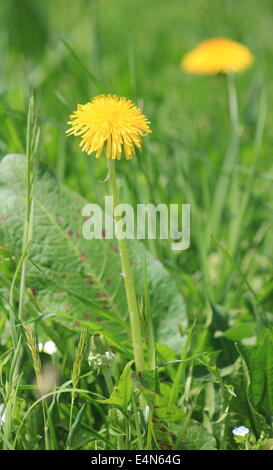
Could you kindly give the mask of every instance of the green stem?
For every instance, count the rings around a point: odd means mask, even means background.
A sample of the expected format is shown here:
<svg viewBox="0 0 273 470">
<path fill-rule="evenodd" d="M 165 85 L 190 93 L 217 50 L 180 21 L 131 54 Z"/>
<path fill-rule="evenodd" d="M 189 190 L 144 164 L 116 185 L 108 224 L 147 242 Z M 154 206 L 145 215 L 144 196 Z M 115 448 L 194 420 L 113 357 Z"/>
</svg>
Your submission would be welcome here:
<svg viewBox="0 0 273 470">
<path fill-rule="evenodd" d="M 33 97 L 30 96 L 27 121 L 26 148 L 26 159 L 25 182 L 26 195 L 25 200 L 25 213 L 23 235 L 22 252 L 20 260 L 15 272 L 11 285 L 10 294 L 10 309 L 11 331 L 12 339 L 14 350 L 14 367 L 13 372 L 10 376 L 10 380 L 8 384 L 9 392 L 6 407 L 6 418 L 4 428 L 4 435 L 6 442 L 10 442 L 12 435 L 12 423 L 15 403 L 17 392 L 19 376 L 19 369 L 23 353 L 21 346 L 21 341 L 18 342 L 18 335 L 16 331 L 15 322 L 16 319 L 14 307 L 14 293 L 15 283 L 21 267 L 21 275 L 19 293 L 18 320 L 22 322 L 25 297 L 26 283 L 26 270 L 29 246 L 31 241 L 33 222 L 32 218 L 33 212 L 33 203 L 32 199 L 33 183 L 33 163 L 34 145 L 37 141 L 36 129 L 34 119 L 34 104 Z"/>
<path fill-rule="evenodd" d="M 45 449 L 47 450 L 51 450 L 50 441 L 49 442 L 48 426 L 46 417 L 47 413 L 47 409 L 46 404 L 43 400 L 42 402 L 42 408 L 43 414 L 44 426 L 45 444 Z"/>
<path fill-rule="evenodd" d="M 187 363 L 182 361 L 179 365 L 179 366 L 174 379 L 172 388 L 170 394 L 169 400 L 169 404 L 170 406 L 173 402 L 174 404 L 177 402 L 179 394 L 179 387 L 181 383 L 184 370 L 185 370 Z M 190 348 L 192 337 L 193 332 L 196 324 L 195 320 L 191 328 L 181 354 L 180 360 L 185 361 L 187 357 Z"/>
<path fill-rule="evenodd" d="M 238 104 L 237 95 L 235 83 L 234 73 L 231 72 L 227 74 L 228 95 L 229 105 L 229 110 L 232 129 L 235 136 L 238 136 L 239 130 L 239 123 Z"/>
<path fill-rule="evenodd" d="M 141 329 L 141 325 L 138 305 L 136 295 L 132 272 L 129 259 L 126 240 L 122 238 L 122 233 L 121 226 L 119 222 L 119 217 L 115 217 L 115 224 L 122 269 L 128 305 L 132 339 L 134 356 L 136 367 L 136 369 L 140 371 L 145 369 L 145 365 Z M 114 212 L 118 204 L 118 192 L 115 169 L 115 162 L 111 159 L 109 159 L 109 169 L 110 181 L 113 199 Z"/>
<path fill-rule="evenodd" d="M 76 392 L 72 391 L 71 398 L 70 408 L 69 419 L 69 433 L 70 433 L 72 425 L 73 415 L 73 411 L 75 399 L 75 393 Z M 66 450 L 70 450 L 70 448 L 68 444 L 66 446 Z"/>
<path fill-rule="evenodd" d="M 246 182 L 245 189 L 241 196 L 240 200 L 240 204 L 237 211 L 237 216 L 232 225 L 232 229 L 230 232 L 230 240 L 228 246 L 228 250 L 232 257 L 234 255 L 236 246 L 240 237 L 240 232 L 243 224 L 242 223 L 243 218 L 245 218 L 247 209 L 249 205 L 249 201 L 253 192 L 253 187 L 255 180 L 255 174 L 258 162 L 259 155 L 262 142 L 265 123 L 266 113 L 266 103 L 265 98 L 263 92 L 261 94 L 258 113 L 256 130 L 254 142 L 254 158 L 248 178 Z M 246 218 L 243 222 L 246 223 Z"/>
<path fill-rule="evenodd" d="M 138 446 L 138 450 L 144 450 L 143 439 L 142 440 L 141 428 L 138 413 L 136 400 L 133 391 L 132 395 L 132 399 L 133 411 L 135 420 L 135 424 L 137 437 Z"/>
<path fill-rule="evenodd" d="M 32 198 L 33 184 L 33 143 L 36 136 L 35 134 L 34 121 L 34 103 L 33 96 L 31 96 L 29 102 L 26 142 L 26 159 L 25 182 L 26 195 L 25 202 L 25 215 L 23 235 L 22 253 L 24 254 L 22 261 L 21 274 L 21 278 L 19 294 L 19 299 L 18 316 L 20 322 L 23 317 L 23 311 L 25 295 L 26 279 L 26 271 L 29 247 L 32 234 L 32 222 L 33 202 Z"/>
<path fill-rule="evenodd" d="M 232 131 L 231 136 L 230 144 L 223 162 L 220 178 L 218 180 L 215 192 L 213 214 L 213 222 L 212 226 L 214 234 L 219 234 L 219 225 L 222 215 L 230 182 L 231 173 L 237 157 L 239 145 L 239 127 L 238 104 L 234 75 L 231 71 L 227 76 L 228 96 L 229 111 Z"/>
<path fill-rule="evenodd" d="M 111 375 L 110 370 L 108 366 L 104 366 L 103 368 L 102 366 L 102 371 L 106 384 L 108 391 L 110 397 L 111 395 L 114 387 L 113 386 L 113 381 Z"/>
</svg>

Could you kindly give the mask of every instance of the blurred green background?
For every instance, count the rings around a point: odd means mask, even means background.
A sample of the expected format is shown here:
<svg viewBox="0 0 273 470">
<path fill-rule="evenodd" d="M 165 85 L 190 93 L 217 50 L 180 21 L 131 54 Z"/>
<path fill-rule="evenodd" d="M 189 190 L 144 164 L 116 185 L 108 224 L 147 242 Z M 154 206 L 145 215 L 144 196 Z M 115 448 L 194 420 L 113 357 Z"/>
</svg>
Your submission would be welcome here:
<svg viewBox="0 0 273 470">
<path fill-rule="evenodd" d="M 190 2 L 179 0 L 80 0 L 76 2 L 61 0 L 12 0 L 2 2 L 0 7 L 1 21 L 0 45 L 1 49 L 1 70 L 0 81 L 2 122 L 1 131 L 1 154 L 13 151 L 21 151 L 24 146 L 24 128 L 22 124 L 30 87 L 35 89 L 42 125 L 41 156 L 58 165 L 60 152 L 65 151 L 66 157 L 60 172 L 67 177 L 78 163 L 72 162 L 76 155 L 72 142 L 64 137 L 63 131 L 67 118 L 78 102 L 85 102 L 100 91 L 91 83 L 84 66 L 97 76 L 106 92 L 111 92 L 144 101 L 145 111 L 151 120 L 154 133 L 149 142 L 155 146 L 153 158 L 165 164 L 172 156 L 166 152 L 166 145 L 172 147 L 174 138 L 180 139 L 185 145 L 205 155 L 209 148 L 220 154 L 225 147 L 228 118 L 225 107 L 226 94 L 224 80 L 186 76 L 179 68 L 181 57 L 201 40 L 216 36 L 230 37 L 247 45 L 255 55 L 255 63 L 251 71 L 243 74 L 238 78 L 239 102 L 250 133 L 254 118 L 250 108 L 258 88 L 257 81 L 262 79 L 270 101 L 272 92 L 272 50 L 273 6 L 271 0 L 197 0 Z M 81 66 L 65 46 L 63 40 L 67 41 L 81 62 Z M 267 139 L 271 144 L 271 121 L 267 120 Z M 268 170 L 268 162 L 262 160 L 263 168 Z M 213 155 L 213 160 L 217 160 L 217 155 Z"/>
<path fill-rule="evenodd" d="M 177 277 L 179 285 L 181 276 L 188 277 L 183 289 L 190 309 L 191 304 L 199 311 L 199 304 L 193 298 L 192 283 L 199 288 L 203 306 L 204 279 L 211 285 L 218 302 L 227 304 L 227 293 L 232 296 L 231 305 L 237 307 L 241 292 L 241 283 L 232 267 L 223 271 L 217 247 L 210 239 L 209 219 L 214 198 L 214 189 L 220 176 L 222 162 L 230 140 L 230 129 L 226 77 L 194 77 L 187 75 L 180 70 L 181 57 L 203 39 L 217 36 L 228 37 L 248 45 L 256 59 L 251 69 L 236 77 L 241 131 L 240 155 L 233 169 L 226 205 L 219 226 L 213 235 L 222 240 L 225 246 L 232 235 L 233 211 L 240 204 L 254 160 L 254 136 L 257 128 L 261 95 L 270 112 L 273 92 L 272 76 L 273 64 L 272 33 L 273 27 L 273 5 L 271 0 L 197 0 L 193 1 L 171 0 L 79 0 L 75 2 L 64 0 L 11 0 L 0 3 L 0 46 L 1 50 L 0 101 L 1 124 L 0 133 L 0 156 L 13 152 L 23 153 L 25 146 L 26 112 L 30 88 L 34 91 L 41 126 L 40 159 L 47 162 L 68 185 L 90 200 L 102 203 L 106 188 L 102 183 L 107 173 L 103 157 L 98 161 L 81 153 L 76 139 L 65 137 L 66 121 L 78 103 L 83 103 L 102 91 L 130 97 L 141 106 L 150 120 L 153 134 L 145 139 L 142 155 L 129 163 L 121 161 L 118 170 L 122 178 L 123 198 L 132 203 L 141 202 L 192 202 L 192 247 L 187 252 L 174 254 L 164 242 L 149 243 L 150 248 Z M 265 128 L 247 210 L 240 223 L 232 256 L 245 270 L 260 293 L 271 282 L 272 246 L 269 228 L 272 224 L 272 114 L 267 112 Z M 91 79 L 90 74 L 96 75 L 100 85 L 100 91 Z M 261 237 L 257 235 L 262 223 L 266 225 Z M 250 262 L 248 258 L 255 250 L 255 260 Z M 236 295 L 232 291 L 231 286 L 236 287 Z"/>
<path fill-rule="evenodd" d="M 273 20 L 273 0 L 1 0 L 0 5 L 0 45 L 1 57 L 0 80 L 0 161 L 7 153 L 25 153 L 27 112 L 30 93 L 34 92 L 40 128 L 39 160 L 46 162 L 64 183 L 88 200 L 102 205 L 109 188 L 105 181 L 107 174 L 105 158 L 96 159 L 81 153 L 78 138 L 66 137 L 67 121 L 78 103 L 85 103 L 102 91 L 128 97 L 138 104 L 151 122 L 152 134 L 143 139 L 143 151 L 130 162 L 122 160 L 116 165 L 122 201 L 129 203 L 191 203 L 191 246 L 187 251 L 173 252 L 169 240 L 144 240 L 151 252 L 169 271 L 179 294 L 179 306 L 185 308 L 190 328 L 195 320 L 193 331 L 180 325 L 181 317 L 178 307 L 169 324 L 181 326 L 181 335 L 192 335 L 189 354 L 211 353 L 212 363 L 221 367 L 218 377 L 214 378 L 215 368 L 209 370 L 210 376 L 202 365 L 189 363 L 184 371 L 186 404 L 190 414 L 210 430 L 243 424 L 252 427 L 252 419 L 256 419 L 252 402 L 268 421 L 272 436 L 273 384 L 271 323 L 273 318 L 272 230 L 273 218 L 272 102 L 273 98 L 273 51 L 272 42 Z M 203 40 L 211 37 L 226 37 L 245 44 L 256 58 L 251 68 L 235 77 L 239 115 L 239 138 L 232 133 L 228 96 L 227 75 L 211 77 L 186 75 L 180 68 L 182 56 Z M 77 325 L 64 328 L 49 318 L 42 326 L 48 326 L 46 339 L 60 339 L 59 358 L 65 380 L 69 378 L 75 349 Z M 8 288 L 16 267 L 16 257 L 0 237 L 0 279 L 5 281 L 3 288 L 3 311 L 9 311 L 5 284 Z M 156 279 L 154 285 L 160 286 L 158 325 L 165 319 L 168 303 L 173 291 Z M 57 261 L 59 256 L 67 263 L 66 244 L 61 245 L 65 255 L 55 255 L 41 224 L 42 237 L 37 240 Z M 5 316 L 0 313 L 1 346 L 9 342 L 10 328 Z M 50 312 L 54 290 L 50 282 L 45 312 Z M 221 403 L 218 382 L 220 375 L 226 380 Z M 38 431 L 31 420 L 29 429 L 36 446 Z M 255 437 L 267 427 L 260 415 Z M 31 360 L 22 364 L 31 378 L 33 373 Z M 61 423 L 59 435 L 60 448 L 64 448 L 63 427 Z M 170 388 L 162 383 L 161 393 L 167 397 Z M 233 448 L 231 428 L 227 438 L 229 448 Z M 230 395 L 234 398 L 225 423 Z M 99 252 L 93 263 L 100 268 Z M 233 163 L 227 172 L 225 166 L 227 160 Z M 118 321 L 113 336 L 121 330 Z M 12 233 L 18 237 L 17 224 Z M 248 371 L 242 358 L 250 364 Z M 166 355 L 171 351 L 163 345 Z M 114 373 L 119 377 L 122 367 Z M 109 261 L 116 270 L 117 263 Z M 142 285 L 142 276 L 136 280 Z M 13 428 L 19 428 L 16 420 Z"/>
</svg>

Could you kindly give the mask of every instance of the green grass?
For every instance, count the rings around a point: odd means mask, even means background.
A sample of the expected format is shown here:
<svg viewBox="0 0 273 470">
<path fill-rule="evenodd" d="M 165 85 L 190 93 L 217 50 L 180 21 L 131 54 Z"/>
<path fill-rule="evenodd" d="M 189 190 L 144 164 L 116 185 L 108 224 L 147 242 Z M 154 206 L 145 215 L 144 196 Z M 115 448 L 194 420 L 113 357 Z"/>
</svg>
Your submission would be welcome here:
<svg viewBox="0 0 273 470">
<path fill-rule="evenodd" d="M 1 60 L 0 91 L 0 319 L 0 404 L 5 403 L 5 420 L 0 426 L 0 448 L 9 449 L 204 449 L 270 448 L 273 436 L 273 369 L 272 306 L 273 296 L 272 207 L 273 185 L 271 103 L 273 99 L 272 4 L 271 0 L 196 0 L 192 2 L 177 0 L 101 0 L 55 1 L 13 0 L 0 5 L 0 38 Z M 134 205 L 138 203 L 191 203 L 191 248 L 175 254 L 166 240 L 145 240 L 143 246 L 129 244 L 142 320 L 146 369 L 141 378 L 135 373 L 126 299 L 116 247 L 104 240 L 84 243 L 73 236 L 81 228 L 83 200 L 102 204 L 109 188 L 105 181 L 107 170 L 104 157 L 98 160 L 81 153 L 77 139 L 65 136 L 66 122 L 78 103 L 84 103 L 101 92 L 126 96 L 142 106 L 154 132 L 143 140 L 143 152 L 130 162 L 123 160 L 116 165 L 121 200 Z M 200 41 L 213 36 L 229 37 L 247 45 L 256 59 L 252 67 L 229 82 L 225 76 L 195 77 L 184 74 L 179 67 L 182 56 Z M 109 348 L 115 355 L 110 368 L 107 364 L 96 369 L 88 364 L 92 336 L 99 333 L 103 336 L 100 354 Z M 57 352 L 53 355 L 38 353 L 35 343 L 49 340 L 56 344 Z M 234 439 L 231 429 L 242 424 L 250 429 L 247 439 Z M 36 383 L 39 360 L 42 374 L 44 399 L 38 394 Z M 3 158 L 7 154 L 27 154 L 26 172 L 23 157 Z M 237 95 L 238 123 L 230 97 Z M 32 335 L 26 335 L 20 319 L 31 327 Z M 45 386 L 58 375 L 57 385 Z M 73 238 L 67 237 L 67 230 L 72 228 Z"/>
</svg>

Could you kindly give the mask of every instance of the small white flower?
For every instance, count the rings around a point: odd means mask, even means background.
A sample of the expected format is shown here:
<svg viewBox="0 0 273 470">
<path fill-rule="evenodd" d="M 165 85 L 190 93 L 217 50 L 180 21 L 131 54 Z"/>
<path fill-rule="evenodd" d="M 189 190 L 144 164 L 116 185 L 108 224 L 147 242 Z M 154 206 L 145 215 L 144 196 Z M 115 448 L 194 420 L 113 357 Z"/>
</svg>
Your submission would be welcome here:
<svg viewBox="0 0 273 470">
<path fill-rule="evenodd" d="M 89 366 L 91 367 L 92 365 L 94 368 L 98 368 L 101 366 L 108 366 L 111 364 L 112 360 L 115 356 L 111 351 L 107 351 L 104 353 L 99 353 L 95 354 L 91 352 L 90 353 L 88 357 Z"/>
<path fill-rule="evenodd" d="M 241 426 L 234 428 L 232 431 L 232 433 L 236 436 L 240 436 L 244 437 L 245 435 L 249 433 L 249 429 L 247 427 L 243 426 Z"/>
<path fill-rule="evenodd" d="M 51 355 L 57 352 L 57 348 L 54 342 L 52 341 L 47 341 L 44 343 L 38 343 L 39 352 L 43 352 L 48 354 Z"/>
<path fill-rule="evenodd" d="M 5 414 L 4 403 L 1 403 L 0 406 L 0 426 L 2 426 L 5 421 Z"/>
<path fill-rule="evenodd" d="M 114 353 L 110 351 L 106 351 L 105 354 L 105 358 L 109 360 L 113 359 L 115 355 L 114 354 Z"/>
</svg>

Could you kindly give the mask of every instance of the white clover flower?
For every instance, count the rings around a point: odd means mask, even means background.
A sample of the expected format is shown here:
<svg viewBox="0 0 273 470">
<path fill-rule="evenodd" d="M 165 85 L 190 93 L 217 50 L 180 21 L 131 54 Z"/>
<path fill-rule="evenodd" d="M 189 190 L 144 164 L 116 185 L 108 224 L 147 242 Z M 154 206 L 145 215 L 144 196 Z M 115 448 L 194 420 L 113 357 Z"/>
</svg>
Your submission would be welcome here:
<svg viewBox="0 0 273 470">
<path fill-rule="evenodd" d="M 106 353 L 92 353 L 91 351 L 88 357 L 88 362 L 90 367 L 93 366 L 94 368 L 98 368 L 102 366 L 108 366 L 111 364 L 112 360 L 115 356 L 113 352 L 109 351 L 104 352 Z"/>
<path fill-rule="evenodd" d="M 2 426 L 5 421 L 5 414 L 4 403 L 1 403 L 0 406 L 0 426 Z"/>
<path fill-rule="evenodd" d="M 106 357 L 104 358 L 110 361 L 115 357 L 114 353 L 110 351 L 106 351 L 104 355 Z"/>
<path fill-rule="evenodd" d="M 236 436 L 241 436 L 243 437 L 249 433 L 249 429 L 247 427 L 243 426 L 241 426 L 234 428 L 232 431 L 232 433 Z"/>
<path fill-rule="evenodd" d="M 57 352 L 57 348 L 54 342 L 52 341 L 47 341 L 44 343 L 38 343 L 39 352 L 43 352 L 48 354 L 51 355 L 52 355 Z"/>
</svg>

